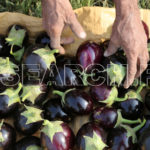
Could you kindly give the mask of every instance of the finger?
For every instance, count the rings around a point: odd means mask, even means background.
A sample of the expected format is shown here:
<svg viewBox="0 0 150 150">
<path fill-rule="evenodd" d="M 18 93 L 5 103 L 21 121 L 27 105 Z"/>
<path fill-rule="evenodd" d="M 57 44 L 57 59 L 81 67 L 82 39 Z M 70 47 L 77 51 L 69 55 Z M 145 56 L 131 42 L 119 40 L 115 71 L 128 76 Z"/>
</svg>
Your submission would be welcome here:
<svg viewBox="0 0 150 150">
<path fill-rule="evenodd" d="M 105 53 L 104 51 L 104 56 L 107 57 L 113 54 L 117 51 L 118 47 L 118 46 L 111 41 L 110 42 L 108 48 L 109 49 L 106 49 Z"/>
<path fill-rule="evenodd" d="M 125 89 L 129 88 L 129 86 L 133 83 L 135 76 L 135 75 L 137 71 L 137 57 L 136 56 L 128 57 L 127 55 L 128 63 L 127 70 L 127 74 L 126 79 L 124 83 L 124 88 L 127 88 Z"/>
<path fill-rule="evenodd" d="M 85 39 L 86 38 L 86 34 L 82 27 L 78 21 L 75 15 L 75 14 L 71 16 L 70 19 L 70 23 L 69 24 L 72 30 L 76 36 L 82 39 Z"/>
<path fill-rule="evenodd" d="M 62 38 L 60 42 L 62 45 L 70 44 L 74 42 L 74 38 L 70 37 L 66 38 Z"/>
<path fill-rule="evenodd" d="M 147 58 L 139 57 L 138 60 L 138 68 L 137 72 L 135 76 L 135 78 L 138 78 L 147 67 L 148 63 L 147 65 Z"/>
</svg>

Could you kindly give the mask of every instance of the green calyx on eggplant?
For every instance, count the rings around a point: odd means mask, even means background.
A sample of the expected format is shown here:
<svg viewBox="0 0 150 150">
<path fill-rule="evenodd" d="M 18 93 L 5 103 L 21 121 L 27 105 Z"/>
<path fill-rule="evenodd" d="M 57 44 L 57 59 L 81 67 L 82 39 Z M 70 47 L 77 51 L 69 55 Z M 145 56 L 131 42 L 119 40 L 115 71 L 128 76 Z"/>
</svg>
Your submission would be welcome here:
<svg viewBox="0 0 150 150">
<path fill-rule="evenodd" d="M 23 60 L 24 68 L 25 66 L 24 70 L 27 74 L 31 75 L 35 78 L 41 79 L 44 80 L 44 79 L 46 80 L 49 76 L 51 64 L 56 62 L 56 59 L 54 55 L 55 53 L 59 53 L 59 50 L 51 50 L 48 48 L 38 48 L 32 51 L 33 52 L 26 54 L 28 55 L 24 57 Z M 39 75 L 37 77 L 37 70 Z M 29 49 L 28 51 L 30 51 Z"/>
<path fill-rule="evenodd" d="M 16 115 L 14 123 L 15 126 L 18 131 L 26 135 L 30 135 L 34 134 L 37 130 L 39 130 L 42 125 L 43 121 L 42 114 L 42 110 L 39 109 L 35 107 L 28 106 L 24 106 L 20 108 L 16 113 Z"/>
<path fill-rule="evenodd" d="M 19 93 L 22 88 L 22 84 L 20 82 L 17 89 L 11 88 L 7 88 L 4 92 L 0 93 L 0 117 L 5 117 L 7 116 L 17 109 L 21 101 L 20 100 Z"/>
<path fill-rule="evenodd" d="M 13 25 L 13 26 L 9 28 L 8 38 L 7 36 L 6 40 L 8 45 L 8 49 L 9 48 L 11 49 L 9 50 L 11 55 L 14 56 L 15 60 L 19 62 L 21 59 L 23 55 L 24 51 L 24 46 L 27 45 L 28 41 L 28 37 L 27 30 L 23 27 L 19 25 Z"/>
<path fill-rule="evenodd" d="M 127 100 L 128 99 L 132 99 L 134 98 L 140 100 L 138 101 L 142 101 L 142 99 L 140 95 L 141 90 L 142 90 L 145 85 L 146 84 L 141 84 L 137 90 L 138 91 L 130 91 L 126 93 L 124 97 L 120 97 L 119 99 L 118 94 L 118 90 L 115 86 L 113 87 L 108 86 L 105 84 L 97 86 L 92 86 L 90 90 L 91 95 L 95 101 L 102 103 L 107 104 L 107 106 L 111 106 L 114 102 L 122 102 Z"/>
<path fill-rule="evenodd" d="M 85 150 L 103 150 L 108 147 L 106 143 L 106 139 L 107 137 L 106 133 L 102 127 L 97 125 L 98 124 L 92 123 L 87 123 L 83 125 L 79 130 L 76 137 L 76 149 Z"/>
<path fill-rule="evenodd" d="M 8 57 L 4 58 L 5 57 L 0 57 L 0 91 L 4 91 L 5 89 L 9 87 L 13 87 L 17 85 L 19 80 L 19 77 L 17 73 L 18 67 L 18 66 L 11 61 Z"/>
<path fill-rule="evenodd" d="M 26 104 L 37 105 L 41 105 L 46 96 L 47 88 L 48 87 L 44 84 L 31 84 L 29 83 L 28 85 L 28 83 L 24 85 L 22 89 L 22 92 L 20 96 L 21 97 L 21 101 Z"/>
<path fill-rule="evenodd" d="M 96 122 L 100 125 L 104 127 L 105 128 L 115 128 L 119 126 L 121 124 L 136 124 L 141 123 L 141 120 L 140 119 L 136 120 L 128 120 L 123 118 L 120 110 L 117 110 L 113 108 L 105 107 L 97 107 L 93 112 L 91 116 L 92 120 Z"/>
<path fill-rule="evenodd" d="M 53 94 L 55 94 L 61 96 L 61 99 L 62 105 L 65 111 L 68 113 L 80 115 L 85 114 L 89 114 L 93 109 L 93 102 L 91 96 L 87 93 L 83 91 L 76 89 L 70 89 L 63 92 L 55 90 L 54 89 Z"/>
<path fill-rule="evenodd" d="M 72 131 L 69 126 L 61 121 L 51 121 L 51 122 L 47 120 L 44 120 L 43 127 L 41 131 L 41 142 L 42 148 L 44 148 L 48 150 L 55 149 L 60 149 L 60 148 L 64 150 L 68 150 L 73 149 L 74 143 L 74 135 Z"/>
<path fill-rule="evenodd" d="M 32 136 L 27 136 L 29 137 L 25 137 L 18 141 L 15 146 L 15 150 L 24 150 L 22 149 L 29 150 L 42 150 L 40 142 L 40 139 L 36 137 Z"/>
<path fill-rule="evenodd" d="M 117 87 L 121 86 L 123 81 L 124 81 L 126 74 L 127 70 L 126 69 L 125 63 L 126 65 L 126 61 L 118 56 L 113 55 L 113 56 L 105 58 L 102 65 L 103 65 L 105 69 L 104 70 L 103 75 L 105 78 L 109 86 L 110 84 L 110 86 L 114 85 L 119 86 Z"/>
<path fill-rule="evenodd" d="M 14 147 L 14 146 L 16 139 L 16 133 L 13 127 L 8 124 L 3 122 L 3 119 L 0 124 L 0 149 L 7 150 L 13 149 Z"/>
<path fill-rule="evenodd" d="M 108 145 L 111 150 L 120 150 L 120 147 L 124 149 L 133 149 L 134 145 L 135 144 L 137 143 L 137 139 L 136 134 L 137 131 L 144 126 L 146 120 L 144 119 L 142 123 L 139 125 L 133 128 L 129 127 L 128 125 L 124 125 L 122 124 L 118 127 L 113 129 L 108 133 L 107 142 Z"/>
<path fill-rule="evenodd" d="M 44 113 L 44 118 L 51 121 L 61 120 L 65 122 L 69 122 L 73 119 L 72 118 L 69 114 L 70 113 L 67 113 L 63 110 L 61 102 L 61 99 L 59 98 L 55 99 L 51 99 L 46 102 L 43 107 Z"/>
</svg>

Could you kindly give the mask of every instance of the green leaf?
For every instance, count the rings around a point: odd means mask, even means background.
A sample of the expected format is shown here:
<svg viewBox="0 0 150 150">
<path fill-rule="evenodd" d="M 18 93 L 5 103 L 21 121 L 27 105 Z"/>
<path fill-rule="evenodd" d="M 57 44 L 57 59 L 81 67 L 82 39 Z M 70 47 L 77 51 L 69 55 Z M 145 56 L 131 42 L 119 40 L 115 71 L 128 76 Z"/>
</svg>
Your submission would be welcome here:
<svg viewBox="0 0 150 150">
<path fill-rule="evenodd" d="M 120 85 L 126 74 L 126 69 L 123 65 L 119 64 L 116 64 L 112 62 L 110 62 L 110 67 L 107 68 L 107 73 L 110 79 L 111 85 L 115 83 L 117 83 L 118 87 Z"/>
<path fill-rule="evenodd" d="M 44 61 L 47 67 L 48 68 L 49 68 L 52 62 L 56 62 L 55 56 L 54 55 L 50 49 L 46 49 L 42 48 L 40 49 L 39 49 L 33 52 L 34 53 L 40 56 Z"/>
<path fill-rule="evenodd" d="M 11 74 L 16 75 L 16 73 L 14 69 L 15 68 L 17 68 L 17 66 L 13 63 L 10 61 L 9 62 L 9 58 L 5 58 L 7 59 L 0 57 L 0 74 Z"/>
<path fill-rule="evenodd" d="M 40 90 L 40 86 L 38 85 L 31 86 L 33 85 L 28 85 L 26 86 L 23 87 L 23 92 L 21 96 L 23 102 L 27 99 L 33 104 L 35 104 L 35 101 L 38 96 L 43 93 L 45 93 Z"/>
<path fill-rule="evenodd" d="M 26 124 L 34 123 L 35 122 L 42 121 L 43 119 L 41 116 L 42 110 L 39 109 L 34 107 L 26 106 L 25 105 L 26 110 L 20 114 L 23 116 L 26 118 L 27 118 L 27 120 Z"/>
<path fill-rule="evenodd" d="M 9 33 L 8 38 L 6 38 L 7 43 L 10 45 L 14 45 L 22 47 L 23 41 L 24 40 L 26 31 L 23 29 L 17 30 L 16 31 L 15 26 L 13 26 Z"/>
<path fill-rule="evenodd" d="M 93 137 L 85 136 L 84 135 L 85 143 L 85 150 L 102 150 L 106 147 L 108 146 L 103 142 L 101 137 L 96 134 L 98 133 L 94 132 L 93 133 Z"/>
<path fill-rule="evenodd" d="M 32 145 L 26 148 L 28 149 L 25 150 L 42 150 L 42 148 L 38 146 L 34 145 Z"/>
<path fill-rule="evenodd" d="M 51 122 L 47 120 L 45 120 L 43 125 L 44 125 L 43 129 L 40 131 L 42 132 L 46 135 L 48 136 L 52 143 L 54 135 L 59 132 L 63 132 L 63 130 L 62 126 L 61 126 L 63 122 L 61 121 L 51 121 Z"/>
</svg>

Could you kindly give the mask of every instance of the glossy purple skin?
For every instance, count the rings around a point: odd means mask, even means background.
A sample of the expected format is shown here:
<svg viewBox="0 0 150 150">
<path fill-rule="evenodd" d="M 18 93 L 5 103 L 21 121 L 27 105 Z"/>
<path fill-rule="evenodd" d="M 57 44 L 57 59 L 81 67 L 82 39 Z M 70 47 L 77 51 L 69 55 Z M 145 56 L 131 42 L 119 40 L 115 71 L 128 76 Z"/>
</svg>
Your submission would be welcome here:
<svg viewBox="0 0 150 150">
<path fill-rule="evenodd" d="M 135 134 L 139 137 L 149 130 L 150 130 L 150 116 L 149 115 L 144 117 L 146 120 L 146 122 L 145 125 Z"/>
<path fill-rule="evenodd" d="M 41 143 L 42 147 L 46 149 L 47 150 L 73 150 L 74 145 L 74 141 L 75 137 L 73 132 L 69 126 L 65 123 L 62 123 L 61 125 L 63 129 L 63 132 L 61 132 L 55 133 L 54 138 L 53 136 L 53 141 L 50 140 L 48 136 L 43 133 L 41 133 Z"/>
<path fill-rule="evenodd" d="M 90 90 L 90 93 L 93 99 L 98 102 L 101 101 L 105 101 L 109 96 L 111 91 L 111 87 L 108 86 L 104 84 L 102 85 L 96 86 L 92 86 Z"/>
<path fill-rule="evenodd" d="M 101 107 L 97 107 L 94 111 L 91 116 L 92 120 L 97 122 L 97 123 L 105 128 L 113 128 L 117 122 L 118 114 L 117 115 L 117 110 L 112 108 Z"/>
<path fill-rule="evenodd" d="M 107 144 L 111 150 L 133 150 L 134 145 L 132 141 L 132 137 L 129 137 L 128 138 L 126 129 L 122 127 L 117 127 L 119 128 L 115 128 L 113 129 L 108 133 Z"/>
<path fill-rule="evenodd" d="M 63 107 L 64 107 L 65 111 L 74 115 L 74 114 L 77 115 L 82 115 L 89 114 L 93 109 L 93 104 L 92 99 L 89 94 L 83 91 L 77 90 L 73 90 L 66 94 L 65 99 L 65 103 Z"/>
<path fill-rule="evenodd" d="M 103 55 L 103 51 L 101 47 L 99 47 L 101 46 L 93 42 L 89 41 L 87 42 L 82 44 L 78 49 L 76 57 L 77 61 L 77 63 L 81 65 L 84 68 L 82 69 L 86 69 L 88 67 L 87 71 L 89 71 L 93 68 L 87 66 L 90 66 L 92 64 L 100 64 L 102 60 Z"/>
<path fill-rule="evenodd" d="M 102 139 L 104 143 L 106 143 L 106 139 L 107 137 L 106 133 L 103 128 L 94 123 L 86 123 L 88 124 L 84 124 L 79 130 L 76 136 L 76 141 L 75 148 L 78 150 L 86 150 L 85 147 L 85 140 L 84 136 L 93 137 L 93 132 L 96 132 L 98 136 Z"/>
<path fill-rule="evenodd" d="M 128 99 L 125 101 L 121 102 L 117 104 L 118 108 L 121 109 L 122 115 L 124 118 L 132 120 L 132 119 L 135 120 L 139 118 L 143 115 L 144 110 L 144 106 L 142 102 L 141 102 L 137 99 Z"/>
<path fill-rule="evenodd" d="M 72 119 L 72 117 L 64 111 L 61 104 L 61 100 L 59 99 L 51 99 L 46 103 L 45 103 L 43 108 L 44 110 L 44 118 L 48 120 L 53 121 L 58 120 L 56 121 L 61 120 L 65 122 L 70 122 Z"/>
<path fill-rule="evenodd" d="M 5 123 L 2 125 L 1 131 L 4 139 L 4 141 L 2 142 L 0 142 L 0 149 L 3 150 L 12 150 L 16 141 L 16 133 L 13 127 L 12 128 L 9 124 Z"/>
<path fill-rule="evenodd" d="M 36 137 L 32 136 L 27 136 L 29 137 L 25 137 L 18 141 L 15 146 L 15 150 L 25 150 L 31 146 L 36 146 L 40 147 L 41 146 L 40 141 L 40 139 Z"/>
</svg>

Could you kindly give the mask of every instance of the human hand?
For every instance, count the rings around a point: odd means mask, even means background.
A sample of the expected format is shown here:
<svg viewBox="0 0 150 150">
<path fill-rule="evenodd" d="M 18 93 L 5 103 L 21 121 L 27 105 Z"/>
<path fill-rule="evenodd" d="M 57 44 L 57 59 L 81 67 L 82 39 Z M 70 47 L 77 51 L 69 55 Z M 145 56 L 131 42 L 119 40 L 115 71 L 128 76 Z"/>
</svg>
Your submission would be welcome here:
<svg viewBox="0 0 150 150">
<path fill-rule="evenodd" d="M 65 52 L 64 48 L 60 45 L 63 44 L 69 44 L 73 42 L 74 40 L 74 39 L 70 37 L 68 38 L 62 38 L 61 40 L 61 34 L 65 26 L 69 25 L 72 30 L 77 36 L 78 37 L 84 39 L 86 36 L 86 34 L 78 21 L 69 1 L 70 0 L 42 0 L 42 8 L 43 24 L 49 36 L 50 36 L 51 42 L 50 44 L 52 48 L 57 48 L 59 49 L 61 54 L 64 54 Z"/>
<path fill-rule="evenodd" d="M 147 63 L 149 60 L 149 56 L 147 46 L 147 37 L 146 35 L 141 21 L 140 14 L 138 7 L 137 6 L 132 4 L 131 8 L 129 3 L 124 3 L 117 3 L 118 0 L 115 0 L 116 3 L 116 7 L 117 15 L 113 26 L 111 38 L 108 49 L 106 50 L 104 54 L 106 57 L 111 55 L 115 53 L 120 46 L 124 49 L 127 59 L 128 64 L 126 80 L 125 79 L 124 87 L 127 88 L 133 83 L 134 79 L 134 78 L 138 78 L 141 74 L 147 67 Z M 137 2 L 137 0 L 133 1 Z M 119 9 L 119 5 L 121 6 Z M 131 2 L 132 1 L 128 2 L 131 3 Z"/>
</svg>

